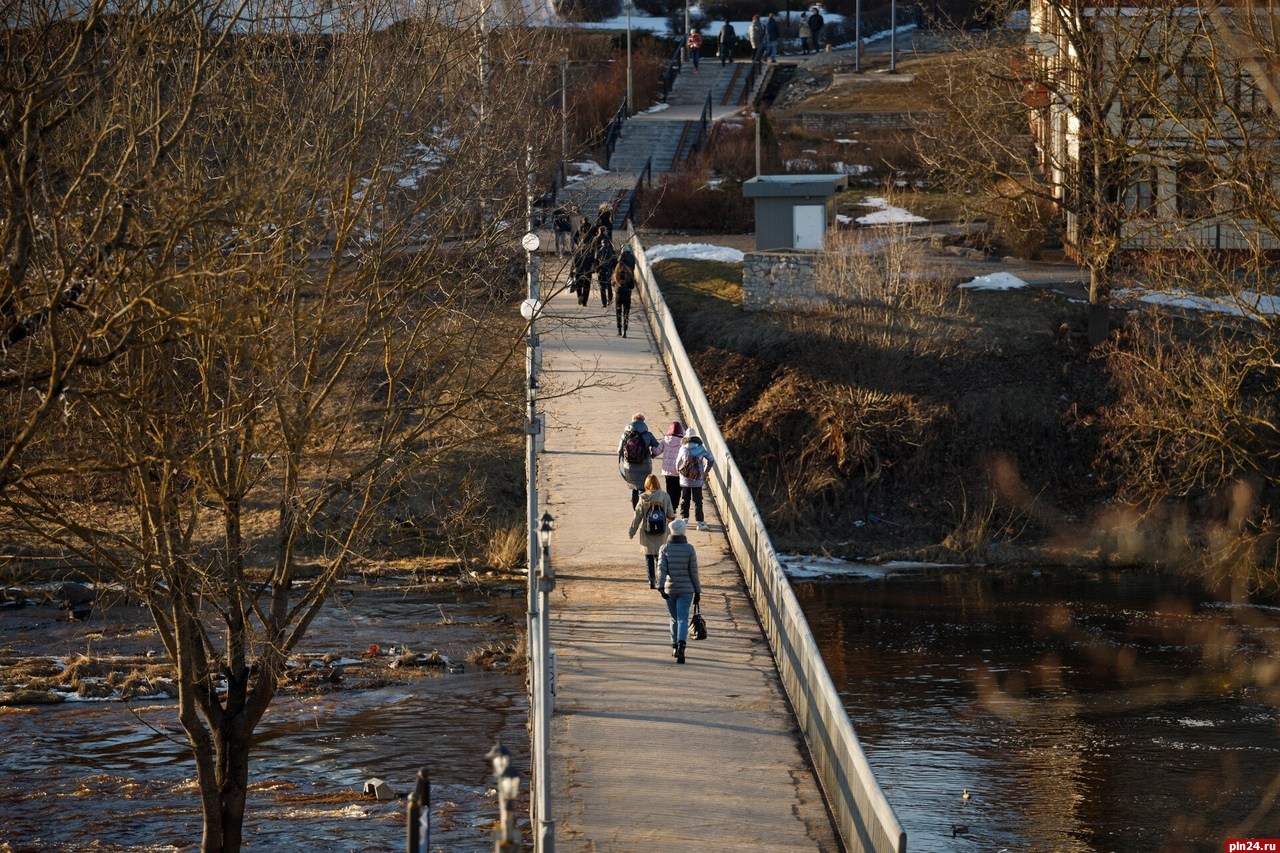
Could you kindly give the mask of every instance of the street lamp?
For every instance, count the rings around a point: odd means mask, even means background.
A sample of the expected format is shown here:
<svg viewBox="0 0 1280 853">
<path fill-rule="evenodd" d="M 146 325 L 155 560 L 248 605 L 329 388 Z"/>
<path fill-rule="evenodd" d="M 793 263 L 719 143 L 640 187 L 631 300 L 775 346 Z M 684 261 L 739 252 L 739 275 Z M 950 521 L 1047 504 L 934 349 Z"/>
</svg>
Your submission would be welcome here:
<svg viewBox="0 0 1280 853">
<path fill-rule="evenodd" d="M 627 88 L 626 92 L 627 96 L 627 111 L 628 117 L 634 114 L 633 101 L 632 78 L 631 21 L 631 16 L 633 5 L 632 0 L 625 0 L 625 5 L 627 16 Z"/>
<path fill-rule="evenodd" d="M 550 739 L 550 718 L 552 711 L 551 671 L 549 629 L 549 593 L 555 588 L 555 572 L 549 558 L 549 547 L 555 520 L 545 510 L 540 519 L 538 534 L 542 550 L 539 564 L 538 595 L 538 627 L 536 672 L 538 677 L 535 686 L 537 696 L 536 731 L 535 740 L 541 747 L 535 756 L 534 773 L 536 788 L 533 799 L 539 804 L 536 810 L 535 845 L 536 853 L 555 853 L 555 822 L 550 813 L 551 796 L 549 747 Z"/>
<path fill-rule="evenodd" d="M 690 30 L 689 9 L 688 0 L 685 0 L 684 9 L 684 27 L 680 37 L 680 41 L 682 48 L 682 62 L 688 62 L 689 58 L 687 42 L 687 38 Z"/>
<path fill-rule="evenodd" d="M 539 531 L 539 535 L 544 559 L 543 564 L 543 569 L 554 576 L 553 570 L 549 570 L 549 565 L 547 560 L 551 535 L 554 525 L 554 519 L 548 513 L 544 512 L 540 519 L 541 523 Z"/>
<path fill-rule="evenodd" d="M 511 805 L 518 799 L 521 776 L 510 764 L 511 754 L 498 740 L 486 756 L 492 764 L 500 811 L 500 822 L 495 831 L 495 853 L 509 853 L 520 850 L 521 834 L 515 825 Z"/>
</svg>

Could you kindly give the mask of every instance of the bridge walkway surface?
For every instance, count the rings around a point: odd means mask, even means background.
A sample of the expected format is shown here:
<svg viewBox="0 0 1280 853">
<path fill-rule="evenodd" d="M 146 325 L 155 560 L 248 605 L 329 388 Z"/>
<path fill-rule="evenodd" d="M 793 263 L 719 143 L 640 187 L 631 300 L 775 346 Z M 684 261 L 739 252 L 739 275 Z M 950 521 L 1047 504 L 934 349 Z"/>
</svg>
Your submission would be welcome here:
<svg viewBox="0 0 1280 853">
<path fill-rule="evenodd" d="M 559 853 L 705 853 L 709 851 L 839 851 L 840 844 L 742 576 L 729 551 L 723 526 L 709 495 L 706 504 L 710 533 L 690 527 L 689 538 L 698 552 L 709 639 L 689 642 L 687 665 L 677 665 L 671 655 L 666 603 L 648 585 L 642 547 L 626 536 L 631 517 L 628 491 L 617 470 L 617 444 L 633 413 L 643 412 L 652 431 L 661 435 L 672 419 L 684 420 L 641 306 L 634 304 L 627 338 L 618 337 L 613 309 L 601 309 L 597 292 L 585 308 L 565 291 L 562 264 L 559 282 L 543 281 L 543 293 L 555 290 L 538 325 L 543 350 L 539 392 L 547 426 L 539 464 L 540 505 L 556 518 L 550 559 L 559 579 L 550 601 L 550 646 L 558 652 L 557 693 L 551 731 L 551 809 Z"/>
</svg>

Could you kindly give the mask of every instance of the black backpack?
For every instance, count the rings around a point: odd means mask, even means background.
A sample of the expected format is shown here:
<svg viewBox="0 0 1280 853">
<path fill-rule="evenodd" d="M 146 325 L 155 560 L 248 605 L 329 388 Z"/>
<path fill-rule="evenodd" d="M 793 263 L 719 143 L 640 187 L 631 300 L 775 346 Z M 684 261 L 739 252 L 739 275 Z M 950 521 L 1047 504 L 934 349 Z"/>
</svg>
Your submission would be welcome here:
<svg viewBox="0 0 1280 853">
<path fill-rule="evenodd" d="M 666 531 L 667 521 L 663 504 L 659 502 L 651 502 L 646 517 L 646 529 L 649 534 L 664 534 Z"/>
<path fill-rule="evenodd" d="M 640 464 L 651 457 L 648 445 L 645 441 L 642 434 L 637 432 L 628 432 L 627 437 L 623 445 L 623 454 L 625 461 L 629 464 Z"/>
</svg>

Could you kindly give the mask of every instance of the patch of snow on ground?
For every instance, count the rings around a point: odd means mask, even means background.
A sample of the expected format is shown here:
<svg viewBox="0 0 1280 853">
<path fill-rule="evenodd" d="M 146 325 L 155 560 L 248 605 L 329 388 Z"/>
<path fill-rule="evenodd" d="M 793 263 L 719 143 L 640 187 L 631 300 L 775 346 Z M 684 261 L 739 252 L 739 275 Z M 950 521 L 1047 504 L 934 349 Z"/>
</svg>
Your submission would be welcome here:
<svg viewBox="0 0 1280 853">
<path fill-rule="evenodd" d="M 644 253 L 651 264 L 663 260 L 676 258 L 700 260 L 710 260 L 728 263 L 741 263 L 745 254 L 739 250 L 702 243 L 689 243 L 687 244 L 666 244 L 654 246 L 646 249 Z"/>
<path fill-rule="evenodd" d="M 875 212 L 858 217 L 856 221 L 860 224 L 867 225 L 900 224 L 905 223 L 920 223 L 929 222 L 926 218 L 917 216 L 902 208 L 891 206 L 885 198 L 879 197 L 869 197 L 861 205 L 880 209 Z"/>
<path fill-rule="evenodd" d="M 640 114 L 650 114 L 657 113 L 670 108 L 670 104 L 666 103 L 659 103 L 641 112 Z"/>
<path fill-rule="evenodd" d="M 835 218 L 836 218 L 837 222 L 843 225 L 848 225 L 853 222 L 852 217 L 848 216 L 844 214 L 837 214 Z"/>
<path fill-rule="evenodd" d="M 850 175 L 862 175 L 872 170 L 870 166 L 858 164 L 847 164 L 840 161 L 833 162 L 833 169 L 836 173 Z"/>
<path fill-rule="evenodd" d="M 1242 291 L 1237 301 L 1226 297 L 1217 299 L 1190 294 L 1177 290 L 1159 292 L 1140 289 L 1121 289 L 1116 292 L 1117 297 L 1131 297 L 1143 302 L 1162 306 L 1238 316 L 1272 316 L 1280 314 L 1280 297 L 1261 294 L 1250 291 Z"/>
<path fill-rule="evenodd" d="M 1027 282 L 1007 272 L 1000 272 L 977 277 L 970 281 L 959 285 L 961 289 L 966 289 L 992 291 L 1000 291 L 1023 288 L 1027 286 Z"/>
</svg>

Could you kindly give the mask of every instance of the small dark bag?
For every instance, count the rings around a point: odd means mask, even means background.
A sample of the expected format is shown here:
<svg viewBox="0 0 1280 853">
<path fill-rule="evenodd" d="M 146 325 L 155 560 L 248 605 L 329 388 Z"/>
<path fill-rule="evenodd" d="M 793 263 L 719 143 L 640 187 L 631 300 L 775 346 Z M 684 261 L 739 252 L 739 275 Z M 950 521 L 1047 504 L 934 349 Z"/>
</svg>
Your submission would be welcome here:
<svg viewBox="0 0 1280 853">
<path fill-rule="evenodd" d="M 695 606 L 694 611 L 690 619 L 690 632 L 695 640 L 705 640 L 708 635 L 706 622 L 700 611 L 700 606 Z"/>
</svg>

